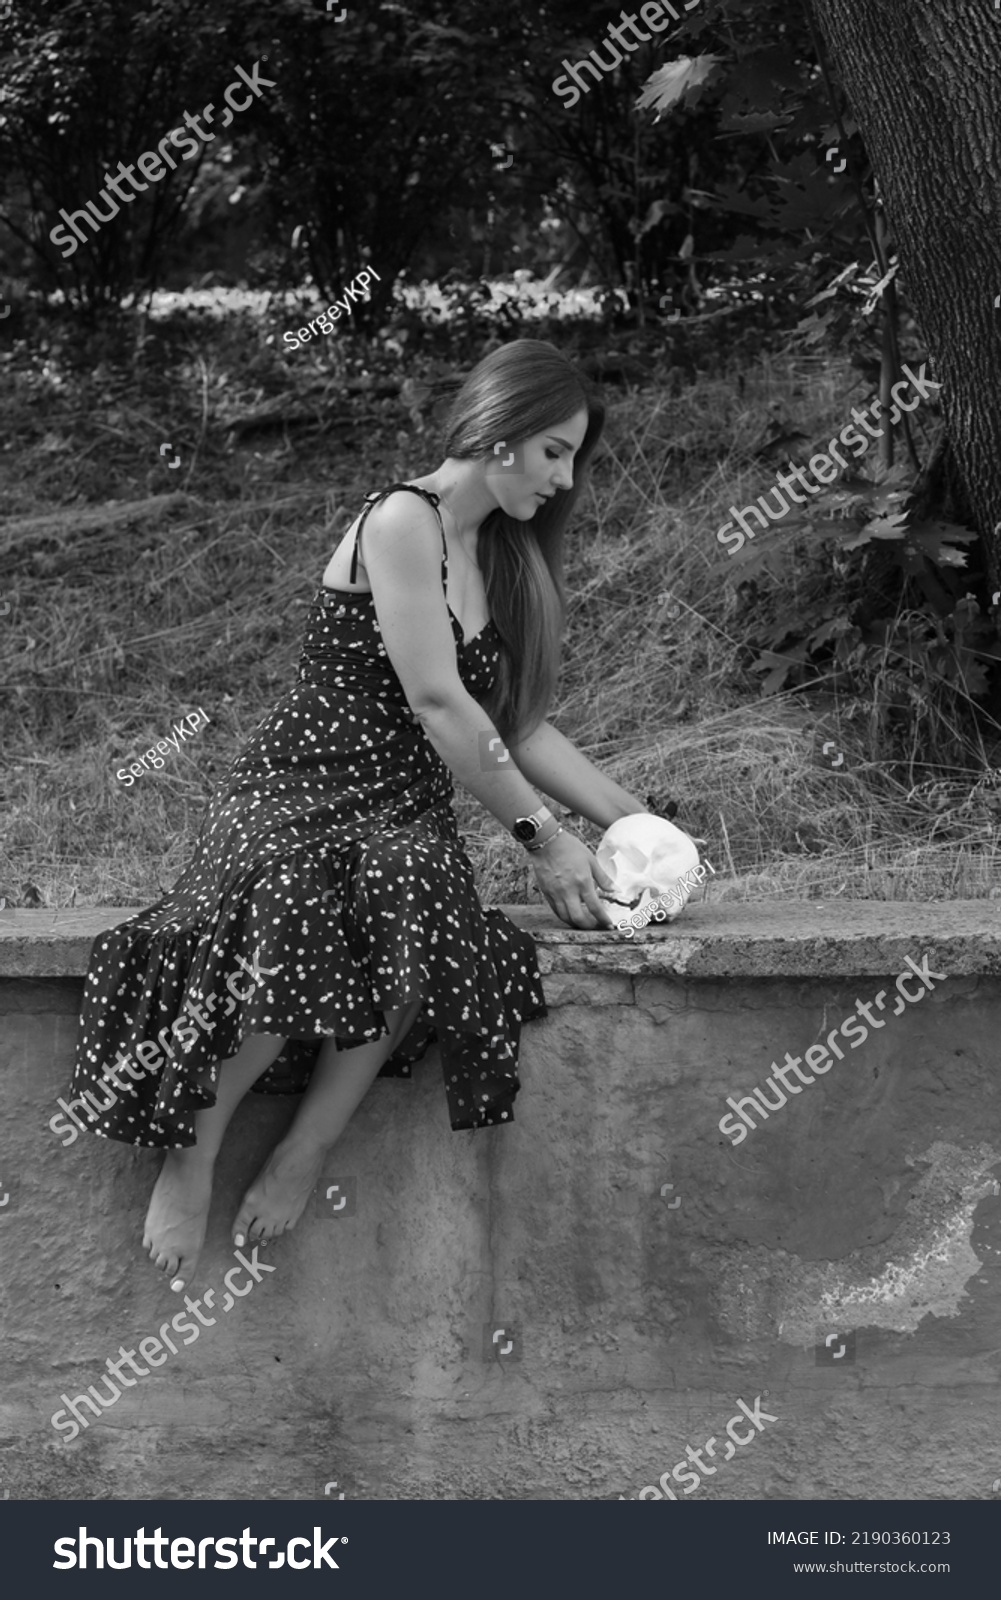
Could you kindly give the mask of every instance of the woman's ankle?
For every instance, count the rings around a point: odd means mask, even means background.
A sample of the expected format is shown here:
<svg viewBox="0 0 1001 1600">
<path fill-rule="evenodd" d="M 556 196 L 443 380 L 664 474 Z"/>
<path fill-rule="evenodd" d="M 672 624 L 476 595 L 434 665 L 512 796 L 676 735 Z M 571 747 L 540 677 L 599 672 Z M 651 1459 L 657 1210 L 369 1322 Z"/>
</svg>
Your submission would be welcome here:
<svg viewBox="0 0 1001 1600">
<path fill-rule="evenodd" d="M 218 1150 L 208 1141 L 203 1140 L 192 1146 L 170 1149 L 166 1151 L 166 1158 L 177 1171 L 196 1173 L 212 1172 Z"/>
<path fill-rule="evenodd" d="M 325 1157 L 336 1142 L 338 1135 L 329 1139 L 318 1136 L 316 1130 L 307 1125 L 297 1129 L 294 1122 L 273 1149 L 286 1155 L 291 1154 L 309 1159 Z"/>
</svg>

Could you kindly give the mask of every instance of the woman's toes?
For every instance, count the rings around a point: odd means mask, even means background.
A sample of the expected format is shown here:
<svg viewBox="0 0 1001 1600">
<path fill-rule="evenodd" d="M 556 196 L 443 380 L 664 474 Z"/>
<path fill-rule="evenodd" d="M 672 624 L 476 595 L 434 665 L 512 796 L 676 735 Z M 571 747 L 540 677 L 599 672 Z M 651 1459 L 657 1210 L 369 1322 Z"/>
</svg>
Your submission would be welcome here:
<svg viewBox="0 0 1001 1600">
<path fill-rule="evenodd" d="M 266 1243 L 292 1228 L 301 1214 L 321 1172 L 326 1150 L 291 1144 L 276 1147 L 246 1195 L 234 1226 L 234 1239 L 239 1249 L 242 1237 L 252 1243 Z"/>
<path fill-rule="evenodd" d="M 182 1255 L 174 1261 L 170 1273 L 170 1287 L 173 1292 L 180 1293 L 193 1278 L 197 1261 L 197 1255 L 186 1256 Z"/>
<path fill-rule="evenodd" d="M 252 1240 L 251 1230 L 256 1218 L 254 1212 L 245 1199 L 244 1204 L 241 1209 L 234 1224 L 233 1237 L 237 1248 L 241 1248 Z"/>
<path fill-rule="evenodd" d="M 260 1197 L 256 1196 L 252 1199 L 248 1196 L 234 1226 L 234 1241 L 239 1249 L 244 1243 L 249 1245 L 260 1244 L 276 1236 L 281 1229 L 259 1212 L 263 1209 Z"/>
<path fill-rule="evenodd" d="M 179 1280 L 181 1288 L 191 1279 L 204 1238 L 212 1188 L 212 1165 L 168 1152 L 151 1197 L 142 1240 L 151 1260 L 172 1282 Z"/>
</svg>

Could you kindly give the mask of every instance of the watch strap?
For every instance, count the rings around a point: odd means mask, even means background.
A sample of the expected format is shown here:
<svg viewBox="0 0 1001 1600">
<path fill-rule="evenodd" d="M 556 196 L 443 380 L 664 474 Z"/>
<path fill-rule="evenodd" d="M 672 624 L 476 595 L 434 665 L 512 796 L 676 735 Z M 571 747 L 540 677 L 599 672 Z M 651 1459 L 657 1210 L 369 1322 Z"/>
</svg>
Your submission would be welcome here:
<svg viewBox="0 0 1001 1600">
<path fill-rule="evenodd" d="M 554 838 L 565 831 L 563 825 L 559 824 L 552 834 L 550 834 L 543 842 L 527 844 L 526 847 L 531 853 L 537 853 L 545 849 Z"/>
<path fill-rule="evenodd" d="M 534 824 L 534 830 L 530 840 L 520 838 L 517 832 L 513 829 L 513 835 L 519 843 L 528 844 L 537 837 L 538 833 L 548 820 L 556 820 L 548 805 L 542 805 L 538 810 L 526 817 L 519 817 L 515 819 L 515 825 L 527 823 Z"/>
</svg>

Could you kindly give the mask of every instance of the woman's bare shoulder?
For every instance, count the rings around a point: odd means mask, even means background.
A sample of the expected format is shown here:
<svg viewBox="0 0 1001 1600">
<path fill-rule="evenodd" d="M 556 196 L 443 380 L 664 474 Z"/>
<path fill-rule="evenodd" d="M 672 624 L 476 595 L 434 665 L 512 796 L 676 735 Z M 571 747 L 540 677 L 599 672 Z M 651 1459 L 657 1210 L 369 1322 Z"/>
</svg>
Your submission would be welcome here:
<svg viewBox="0 0 1001 1600">
<path fill-rule="evenodd" d="M 323 575 L 322 586 L 354 592 L 368 592 L 371 586 L 369 581 L 350 583 L 351 559 L 360 523 L 365 519 L 358 551 L 357 575 L 366 574 L 365 549 L 370 549 L 373 541 L 391 557 L 412 550 L 422 561 L 441 560 L 441 535 L 438 515 L 427 499 L 409 489 L 401 488 L 392 491 L 373 505 L 370 510 L 363 509 L 355 518 L 342 537 Z"/>
</svg>

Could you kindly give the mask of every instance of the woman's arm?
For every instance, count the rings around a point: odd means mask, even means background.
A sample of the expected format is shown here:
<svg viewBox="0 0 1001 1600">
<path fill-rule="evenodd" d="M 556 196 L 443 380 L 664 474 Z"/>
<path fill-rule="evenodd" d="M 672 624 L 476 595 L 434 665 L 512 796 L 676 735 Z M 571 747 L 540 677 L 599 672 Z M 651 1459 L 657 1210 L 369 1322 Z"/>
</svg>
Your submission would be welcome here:
<svg viewBox="0 0 1001 1600">
<path fill-rule="evenodd" d="M 512 755 L 520 770 L 529 782 L 571 811 L 583 816 L 604 830 L 621 817 L 650 810 L 646 804 L 625 790 L 590 762 L 551 724 L 543 721 L 526 740 L 510 745 Z"/>
<path fill-rule="evenodd" d="M 441 544 L 437 521 L 428 507 L 414 504 L 414 495 L 393 494 L 374 508 L 365 523 L 365 561 L 385 650 L 425 735 L 456 778 L 510 831 L 516 818 L 536 812 L 540 799 L 514 760 L 502 767 L 483 759 L 487 751 L 500 743 L 495 726 L 459 679 L 454 638 L 441 584 Z M 530 857 L 543 893 L 556 913 L 571 925 L 585 928 L 610 925 L 611 920 L 595 888 L 609 889 L 612 885 L 584 843 L 565 831 Z"/>
<path fill-rule="evenodd" d="M 441 582 L 441 537 L 434 512 L 409 493 L 401 492 L 388 497 L 371 511 L 366 522 L 364 558 L 385 649 L 402 685 L 412 711 L 456 778 L 509 830 L 517 816 L 537 811 L 540 799 L 513 762 L 502 768 L 482 760 L 487 740 L 498 735 L 490 719 L 464 687 L 458 673 L 455 641 Z"/>
</svg>

